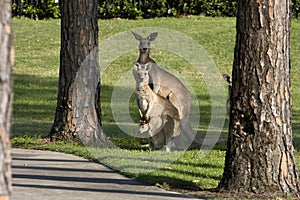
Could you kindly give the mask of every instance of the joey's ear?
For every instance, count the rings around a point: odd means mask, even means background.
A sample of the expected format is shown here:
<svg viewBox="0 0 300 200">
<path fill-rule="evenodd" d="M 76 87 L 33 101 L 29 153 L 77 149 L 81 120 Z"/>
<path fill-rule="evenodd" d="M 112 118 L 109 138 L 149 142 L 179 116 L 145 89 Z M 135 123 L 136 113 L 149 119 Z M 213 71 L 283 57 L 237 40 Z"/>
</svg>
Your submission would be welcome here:
<svg viewBox="0 0 300 200">
<path fill-rule="evenodd" d="M 132 31 L 131 31 L 135 38 L 139 41 L 143 40 L 143 37 L 140 35 Z"/>
<path fill-rule="evenodd" d="M 232 82 L 231 77 L 227 74 L 223 74 L 223 77 L 225 81 L 229 84 L 233 83 Z"/>
<path fill-rule="evenodd" d="M 150 41 L 154 41 L 156 38 L 158 34 L 157 32 L 153 32 L 155 33 L 152 33 L 146 38 Z"/>
<path fill-rule="evenodd" d="M 145 65 L 146 72 L 147 71 L 151 70 L 152 64 L 151 62 L 147 63 Z"/>
<path fill-rule="evenodd" d="M 137 70 L 137 72 L 140 68 L 140 64 L 139 63 L 135 61 L 133 64 L 134 71 L 135 70 Z"/>
</svg>

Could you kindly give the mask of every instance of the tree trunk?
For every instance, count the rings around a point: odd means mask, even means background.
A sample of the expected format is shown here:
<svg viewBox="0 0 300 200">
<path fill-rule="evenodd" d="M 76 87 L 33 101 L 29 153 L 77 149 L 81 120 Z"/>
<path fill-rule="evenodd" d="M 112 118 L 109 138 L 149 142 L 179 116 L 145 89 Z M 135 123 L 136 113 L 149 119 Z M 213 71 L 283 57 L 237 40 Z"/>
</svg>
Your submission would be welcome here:
<svg viewBox="0 0 300 200">
<path fill-rule="evenodd" d="M 8 200 L 11 192 L 11 186 L 12 182 L 11 177 L 11 155 L 10 138 L 12 114 L 12 102 L 13 98 L 12 83 L 12 72 L 14 57 L 13 43 L 13 39 L 11 27 L 11 0 L 1 0 L 0 3 L 0 200 Z"/>
<path fill-rule="evenodd" d="M 229 133 L 225 163 L 225 167 L 222 179 L 219 185 L 219 189 L 241 192 L 248 192 L 274 196 L 280 196 L 299 195 L 300 190 L 299 183 L 299 179 L 292 142 L 291 111 L 290 88 L 290 35 L 291 3 L 289 0 L 271 1 L 262 0 L 258 1 L 248 0 L 242 1 L 238 1 L 237 29 L 236 42 L 233 67 L 233 78 L 230 102 L 231 103 Z"/>
<path fill-rule="evenodd" d="M 99 109 L 99 95 L 97 91 L 101 89 L 97 87 L 100 75 L 98 57 L 98 20 L 97 16 L 98 0 L 93 0 L 89 1 L 83 0 L 61 0 L 61 11 L 62 15 L 61 22 L 61 48 L 60 67 L 58 88 L 57 107 L 54 122 L 49 134 L 51 140 L 71 140 L 79 137 L 85 144 L 93 143 L 106 143 L 106 138 L 100 126 L 100 119 L 97 114 Z"/>
</svg>

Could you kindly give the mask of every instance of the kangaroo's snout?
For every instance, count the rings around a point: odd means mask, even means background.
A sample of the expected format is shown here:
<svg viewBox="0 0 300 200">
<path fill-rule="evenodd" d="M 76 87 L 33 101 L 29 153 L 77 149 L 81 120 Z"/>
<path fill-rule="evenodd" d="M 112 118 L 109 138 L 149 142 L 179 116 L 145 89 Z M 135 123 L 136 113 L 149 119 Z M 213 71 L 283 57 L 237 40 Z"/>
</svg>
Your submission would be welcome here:
<svg viewBox="0 0 300 200">
<path fill-rule="evenodd" d="M 147 48 L 141 48 L 141 53 L 147 53 L 145 52 L 149 49 Z"/>
</svg>

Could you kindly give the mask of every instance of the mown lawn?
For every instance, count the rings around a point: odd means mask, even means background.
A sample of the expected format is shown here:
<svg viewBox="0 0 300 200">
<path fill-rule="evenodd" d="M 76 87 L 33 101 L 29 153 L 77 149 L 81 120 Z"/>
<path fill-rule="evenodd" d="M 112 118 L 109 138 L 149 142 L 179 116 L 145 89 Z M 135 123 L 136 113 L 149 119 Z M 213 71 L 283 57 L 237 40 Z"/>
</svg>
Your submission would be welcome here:
<svg viewBox="0 0 300 200">
<path fill-rule="evenodd" d="M 108 47 L 111 46 L 114 54 L 118 55 L 118 50 L 122 51 L 123 46 L 127 44 L 135 46 L 131 50 L 115 58 L 101 73 L 102 92 L 101 96 L 103 128 L 106 134 L 120 148 L 112 151 L 90 149 L 77 144 L 66 142 L 58 142 L 53 144 L 41 139 L 48 134 L 53 120 L 56 106 L 57 85 L 59 65 L 60 37 L 60 20 L 37 21 L 26 19 L 13 19 L 13 25 L 15 37 L 15 49 L 14 86 L 15 94 L 13 108 L 13 128 L 12 143 L 16 147 L 47 149 L 77 154 L 103 163 L 128 175 L 135 177 L 139 180 L 168 189 L 190 189 L 197 190 L 213 188 L 217 186 L 223 171 L 225 151 L 225 142 L 216 146 L 211 151 L 195 150 L 168 153 L 162 152 L 150 152 L 145 148 L 140 146 L 147 142 L 145 138 L 137 138 L 125 132 L 116 125 L 111 109 L 111 101 L 114 90 L 120 85 L 119 81 L 132 68 L 132 63 L 138 57 L 137 46 L 138 42 L 131 36 L 130 30 L 138 31 L 144 29 L 151 30 L 166 30 L 166 32 L 160 32 L 157 41 L 153 41 L 153 49 L 151 54 L 157 63 L 171 70 L 186 81 L 194 92 L 196 99 L 194 103 L 199 111 L 200 117 L 197 128 L 198 134 L 202 137 L 206 137 L 208 128 L 211 120 L 217 118 L 221 120 L 225 119 L 224 126 L 221 132 L 220 138 L 226 138 L 227 126 L 227 120 L 224 115 L 211 117 L 211 101 L 210 88 L 207 84 L 207 78 L 209 70 L 203 71 L 191 66 L 188 60 L 168 49 L 168 40 L 159 41 L 159 37 L 163 37 L 169 32 L 174 34 L 170 36 L 172 43 L 177 42 L 184 53 L 185 47 L 180 42 L 182 38 L 180 33 L 192 39 L 195 45 L 200 45 L 214 63 L 216 67 L 215 74 L 220 78 L 213 81 L 221 84 L 224 97 L 227 93 L 225 81 L 223 84 L 221 75 L 225 73 L 230 74 L 233 58 L 233 53 L 235 38 L 235 18 L 186 17 L 177 19 L 173 18 L 166 18 L 142 20 L 99 20 L 99 35 L 100 51 L 105 55 L 109 53 L 103 44 L 108 41 Z M 292 22 L 291 43 L 293 118 L 293 124 L 294 142 L 299 169 L 300 167 L 300 95 L 299 91 L 300 85 L 300 62 L 298 58 L 300 54 L 300 21 L 295 19 Z M 133 97 L 129 96 L 129 112 L 133 121 L 137 120 L 136 106 Z M 202 52 L 191 52 L 193 58 L 199 56 L 198 60 L 205 59 Z M 109 40 L 120 33 L 126 33 L 122 40 Z M 100 66 L 105 65 L 106 60 L 100 56 Z M 160 48 L 165 45 L 165 49 Z"/>
</svg>

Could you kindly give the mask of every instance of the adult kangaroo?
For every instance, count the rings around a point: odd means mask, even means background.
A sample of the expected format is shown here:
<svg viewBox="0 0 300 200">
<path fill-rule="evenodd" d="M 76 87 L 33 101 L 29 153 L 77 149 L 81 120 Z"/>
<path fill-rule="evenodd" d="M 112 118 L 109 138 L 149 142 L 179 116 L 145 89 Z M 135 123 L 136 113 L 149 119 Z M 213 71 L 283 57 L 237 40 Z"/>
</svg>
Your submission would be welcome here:
<svg viewBox="0 0 300 200">
<path fill-rule="evenodd" d="M 139 62 L 134 62 L 133 66 L 133 70 L 138 74 L 137 87 L 135 91 L 135 94 L 139 109 L 140 117 L 141 121 L 140 126 L 140 133 L 148 137 L 149 147 L 151 150 L 160 149 L 165 147 L 166 151 L 171 151 L 173 138 L 179 135 L 180 121 L 179 116 L 177 108 L 166 99 L 154 93 L 148 84 L 149 82 L 149 71 L 152 67 L 152 63 L 142 64 L 137 63 Z"/>
<path fill-rule="evenodd" d="M 150 45 L 152 41 L 154 41 L 158 34 L 157 32 L 152 33 L 145 38 L 136 33 L 132 32 L 134 36 L 139 42 L 139 57 L 137 62 L 141 64 L 152 63 L 152 67 L 149 71 L 149 85 L 154 92 L 159 95 L 167 99 L 178 109 L 179 115 L 181 122 L 180 127 L 183 133 L 179 137 L 178 146 L 180 145 L 182 149 L 186 149 L 193 142 L 200 144 L 202 140 L 194 133 L 190 124 L 191 95 L 187 88 L 184 85 L 177 77 L 161 68 L 160 68 L 150 56 Z M 133 72 L 135 78 L 137 81 L 137 76 L 136 72 Z M 186 144 L 182 144 L 182 142 L 187 140 Z"/>
</svg>

